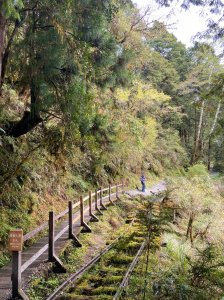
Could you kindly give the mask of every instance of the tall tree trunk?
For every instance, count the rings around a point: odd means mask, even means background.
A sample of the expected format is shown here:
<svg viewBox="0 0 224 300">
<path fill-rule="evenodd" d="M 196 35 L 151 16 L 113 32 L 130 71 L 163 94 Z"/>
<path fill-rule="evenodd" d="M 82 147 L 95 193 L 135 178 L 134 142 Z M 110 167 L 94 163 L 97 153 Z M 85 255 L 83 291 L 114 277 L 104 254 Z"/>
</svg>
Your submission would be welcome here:
<svg viewBox="0 0 224 300">
<path fill-rule="evenodd" d="M 198 150 L 200 138 L 202 129 L 203 119 L 204 113 L 205 101 L 203 100 L 201 104 L 201 107 L 199 121 L 196 133 L 196 135 L 194 147 L 191 160 L 191 164 L 194 164 L 197 159 L 198 154 Z"/>
<path fill-rule="evenodd" d="M 30 94 L 31 100 L 30 111 L 25 111 L 23 117 L 18 121 L 9 123 L 7 128 L 4 128 L 7 135 L 11 136 L 16 137 L 16 138 L 29 132 L 34 128 L 40 123 L 43 121 L 41 117 L 40 118 L 39 97 L 39 89 L 36 85 L 32 78 L 31 77 L 30 90 Z"/>
<path fill-rule="evenodd" d="M 2 64 L 4 49 L 5 40 L 6 24 L 6 19 L 1 10 L 1 4 L 0 6 L 0 90 L 1 92 L 2 80 L 2 76 L 1 78 L 2 70 Z"/>
<path fill-rule="evenodd" d="M 211 147 L 212 141 L 211 140 L 211 136 L 209 136 L 208 147 L 208 162 L 207 167 L 209 172 L 211 168 L 211 149 L 212 145 Z"/>
<path fill-rule="evenodd" d="M 34 128 L 40 123 L 42 122 L 42 118 L 40 117 L 39 102 L 39 90 L 37 86 L 35 84 L 32 77 L 31 76 L 30 91 L 31 103 L 30 107 L 30 111 L 25 111 L 23 116 L 20 121 L 15 122 L 11 122 L 8 127 L 9 128 L 5 128 L 6 134 L 10 136 L 16 137 L 16 138 L 21 136 L 29 132 Z"/>
<path fill-rule="evenodd" d="M 221 107 L 221 100 L 220 99 L 216 110 L 216 111 L 213 123 L 211 129 L 209 133 L 208 150 L 208 170 L 212 169 L 211 168 L 211 158 L 212 142 L 212 138 L 215 128 L 218 118 Z"/>
</svg>

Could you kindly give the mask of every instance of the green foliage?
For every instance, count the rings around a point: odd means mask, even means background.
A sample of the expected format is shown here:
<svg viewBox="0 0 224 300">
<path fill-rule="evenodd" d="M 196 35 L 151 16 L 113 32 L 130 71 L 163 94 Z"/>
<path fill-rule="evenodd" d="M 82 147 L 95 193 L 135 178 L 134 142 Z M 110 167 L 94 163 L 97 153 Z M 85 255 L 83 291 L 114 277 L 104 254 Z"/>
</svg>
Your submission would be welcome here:
<svg viewBox="0 0 224 300">
<path fill-rule="evenodd" d="M 163 57 L 170 62 L 178 73 L 180 78 L 180 82 L 184 80 L 186 75 L 189 68 L 190 61 L 190 57 L 188 52 L 186 48 L 181 42 L 177 41 L 176 37 L 172 34 L 168 32 L 164 24 L 161 23 L 156 21 L 153 26 L 151 30 L 152 38 L 149 42 L 149 44 L 156 52 L 160 53 L 162 57 Z"/>
<path fill-rule="evenodd" d="M 186 173 L 189 178 L 191 178 L 195 176 L 208 176 L 208 172 L 206 166 L 202 164 L 195 164 L 197 165 L 192 165 L 194 166 L 189 167 L 187 173 Z"/>
<path fill-rule="evenodd" d="M 12 17 L 16 19 L 19 19 L 19 11 L 24 5 L 23 6 L 24 1 L 22 0 L 16 0 L 18 1 L 10 0 L 2 0 L 0 4 L 0 9 L 6 17 Z"/>
</svg>

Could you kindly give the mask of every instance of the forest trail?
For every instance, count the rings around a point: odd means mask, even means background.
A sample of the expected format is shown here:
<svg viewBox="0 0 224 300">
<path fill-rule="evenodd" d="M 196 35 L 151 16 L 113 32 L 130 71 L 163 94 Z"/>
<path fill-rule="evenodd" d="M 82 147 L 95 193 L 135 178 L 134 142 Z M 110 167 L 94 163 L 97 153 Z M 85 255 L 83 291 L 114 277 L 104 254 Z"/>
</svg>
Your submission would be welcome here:
<svg viewBox="0 0 224 300">
<path fill-rule="evenodd" d="M 158 183 L 157 184 L 152 186 L 152 187 L 147 189 L 147 187 L 145 192 L 142 192 L 142 191 L 138 189 L 127 191 L 126 194 L 132 197 L 139 196 L 145 196 L 143 197 L 151 196 L 155 194 L 157 194 L 166 190 L 166 185 L 165 181 L 162 181 Z"/>
<path fill-rule="evenodd" d="M 27 261 L 41 249 L 46 246 L 45 252 L 33 263 L 22 273 L 22 287 L 25 289 L 29 281 L 30 276 L 37 274 L 45 262 L 46 263 L 48 260 L 48 236 L 45 236 L 35 242 L 32 246 L 22 252 L 22 265 Z M 0 300 L 5 300 L 10 297 L 11 289 L 11 263 L 10 263 L 4 267 L 0 270 Z M 130 196 L 134 197 L 138 195 L 149 196 L 161 192 L 165 190 L 165 182 L 160 182 L 144 192 L 144 193 L 138 190 L 130 190 L 124 193 Z M 67 231 L 56 241 L 55 246 L 56 255 L 58 255 L 63 247 L 68 240 L 68 231 Z M 82 229 L 80 225 L 80 213 L 79 211 L 73 214 L 73 220 L 75 220 L 73 227 L 73 231 L 76 236 L 78 236 Z M 55 231 L 55 235 L 61 231 L 68 223 L 68 218 L 56 225 Z M 89 210 L 88 206 L 84 211 L 85 222 L 87 223 L 90 221 Z M 92 208 L 94 214 L 95 212 L 95 206 L 93 203 Z M 105 201 L 106 205 L 109 201 Z"/>
</svg>

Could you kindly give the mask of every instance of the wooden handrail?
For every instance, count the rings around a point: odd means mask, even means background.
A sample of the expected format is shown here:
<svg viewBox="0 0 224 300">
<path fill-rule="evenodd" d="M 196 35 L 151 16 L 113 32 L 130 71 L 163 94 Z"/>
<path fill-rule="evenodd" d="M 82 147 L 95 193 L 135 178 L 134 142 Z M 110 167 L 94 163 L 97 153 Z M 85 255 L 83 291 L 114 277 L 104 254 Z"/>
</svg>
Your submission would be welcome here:
<svg viewBox="0 0 224 300">
<path fill-rule="evenodd" d="M 109 189 L 110 188 L 106 188 L 102 189 L 102 192 L 108 191 Z"/>
<path fill-rule="evenodd" d="M 38 234 L 40 232 L 47 228 L 48 228 L 48 222 L 45 222 L 45 223 L 31 231 L 24 235 L 24 239 L 23 240 L 24 242 Z M 57 215 L 55 217 L 55 221 L 56 221 L 62 218 L 67 214 L 68 214 L 68 207 L 67 209 L 63 211 Z M 109 187 L 108 187 L 101 190 L 97 190 L 97 194 L 100 194 L 100 192 L 109 191 Z M 122 186 L 122 184 L 118 184 L 110 187 L 111 190 L 118 187 Z M 73 204 L 72 209 L 74 209 L 77 207 L 79 207 L 79 202 L 75 202 L 77 203 Z M 83 199 L 83 202 L 87 201 L 89 198 L 89 196 L 85 196 Z M 110 195 L 103 197 L 103 199 L 107 199 L 109 196 Z M 91 196 L 95 196 L 95 192 L 91 194 L 93 195 Z M 113 195 L 112 193 L 111 195 Z"/>
<path fill-rule="evenodd" d="M 42 231 L 46 228 L 48 227 L 48 222 L 46 222 L 40 226 L 37 228 L 36 228 L 30 232 L 25 235 L 24 236 L 23 240 L 24 242 L 31 238 L 41 231 Z"/>
</svg>

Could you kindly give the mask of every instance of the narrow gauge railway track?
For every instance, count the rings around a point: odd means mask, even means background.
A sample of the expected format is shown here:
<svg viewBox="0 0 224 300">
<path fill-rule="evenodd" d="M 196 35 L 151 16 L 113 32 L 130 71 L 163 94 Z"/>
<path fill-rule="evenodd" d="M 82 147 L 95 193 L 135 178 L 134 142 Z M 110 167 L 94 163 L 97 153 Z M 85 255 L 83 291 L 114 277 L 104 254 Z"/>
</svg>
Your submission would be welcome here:
<svg viewBox="0 0 224 300">
<path fill-rule="evenodd" d="M 144 250 L 147 243 L 146 239 L 142 244 L 133 260 L 126 273 L 116 293 L 113 298 L 113 300 L 117 300 L 119 299 L 124 288 L 128 285 L 128 281 L 134 269 L 137 264 L 140 257 L 143 251 Z"/>
<path fill-rule="evenodd" d="M 56 299 L 57 295 L 58 297 L 62 291 L 70 284 L 74 282 L 81 277 L 81 276 L 84 272 L 88 270 L 106 253 L 112 248 L 114 244 L 118 239 L 116 239 L 113 243 L 106 247 L 101 253 L 94 257 L 91 261 L 81 268 L 75 273 L 73 274 L 56 289 L 47 299 L 47 300 L 51 300 Z"/>
<path fill-rule="evenodd" d="M 100 253 L 93 258 L 93 259 L 75 273 L 73 274 L 58 287 L 46 300 L 63 299 L 67 298 L 60 298 L 64 290 L 74 283 L 80 279 L 83 274 L 90 269 L 107 253 L 111 250 L 122 237 L 122 235 L 117 238 L 108 246 Z M 146 240 L 145 238 L 138 249 L 136 254 L 126 269 L 126 271 L 123 277 L 121 275 L 121 282 L 117 289 L 114 293 L 114 295 L 111 295 L 111 299 L 116 300 L 120 299 L 122 292 L 127 285 L 130 277 L 138 262 L 140 257 L 145 249 L 148 243 L 148 237 Z M 152 214 L 157 217 L 160 213 L 160 205 L 156 202 L 152 207 Z M 100 295 L 82 297 L 77 295 L 72 299 L 96 299 Z M 137 219 L 132 219 L 132 220 L 129 226 L 132 226 Z"/>
<path fill-rule="evenodd" d="M 121 237 L 122 239 L 123 234 L 122 234 L 114 240 L 111 244 L 106 247 L 97 255 L 90 261 L 82 267 L 75 273 L 72 274 L 50 295 L 49 296 L 46 300 L 52 300 L 57 299 L 57 298 L 70 284 L 75 282 L 77 280 L 97 262 L 110 250 L 111 250 L 116 243 Z M 129 227 L 132 226 L 135 220 L 135 216 L 131 221 L 129 225 Z"/>
<path fill-rule="evenodd" d="M 149 235 L 148 237 L 142 244 L 132 262 L 126 272 L 124 277 L 116 293 L 113 298 L 113 300 L 117 300 L 121 299 L 122 294 L 124 290 L 128 285 L 130 277 L 138 262 L 140 257 L 147 246 L 149 247 Z M 151 211 L 153 216 L 154 215 L 156 217 L 160 215 L 160 203 L 154 203 L 152 206 Z M 149 234 L 150 236 L 150 233 Z"/>
</svg>

